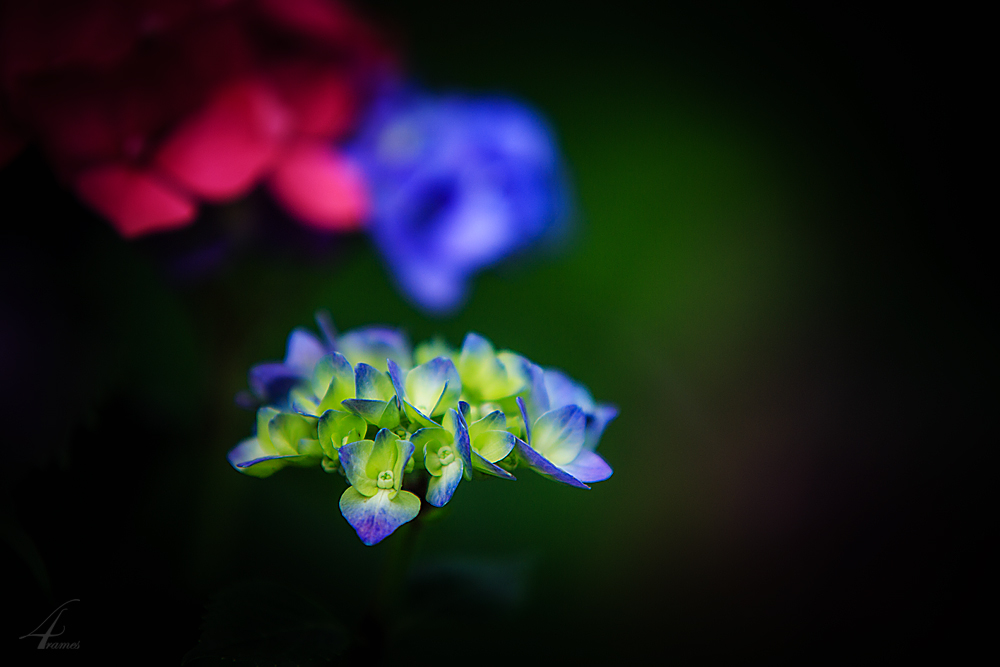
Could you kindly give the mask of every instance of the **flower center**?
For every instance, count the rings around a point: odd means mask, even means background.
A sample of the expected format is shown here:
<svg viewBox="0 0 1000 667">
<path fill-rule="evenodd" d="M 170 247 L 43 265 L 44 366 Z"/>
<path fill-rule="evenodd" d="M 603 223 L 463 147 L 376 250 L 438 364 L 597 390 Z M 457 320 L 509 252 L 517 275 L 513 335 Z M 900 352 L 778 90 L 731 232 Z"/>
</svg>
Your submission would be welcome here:
<svg viewBox="0 0 1000 667">
<path fill-rule="evenodd" d="M 384 470 L 377 476 L 377 486 L 381 489 L 391 489 L 394 485 L 394 476 L 392 470 Z"/>
<path fill-rule="evenodd" d="M 438 455 L 441 465 L 446 466 L 453 462 L 455 458 L 455 454 L 451 448 L 447 446 L 442 446 L 438 451 Z"/>
</svg>

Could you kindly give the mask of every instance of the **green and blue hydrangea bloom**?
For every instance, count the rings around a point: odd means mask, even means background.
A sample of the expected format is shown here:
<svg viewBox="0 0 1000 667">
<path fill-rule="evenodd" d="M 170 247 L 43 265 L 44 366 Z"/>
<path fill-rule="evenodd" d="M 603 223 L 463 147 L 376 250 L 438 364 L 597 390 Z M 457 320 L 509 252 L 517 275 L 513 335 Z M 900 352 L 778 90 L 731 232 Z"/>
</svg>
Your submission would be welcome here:
<svg viewBox="0 0 1000 667">
<path fill-rule="evenodd" d="M 527 467 L 550 479 L 583 489 L 612 476 L 612 469 L 595 450 L 606 426 L 618 413 L 613 406 L 595 402 L 587 389 L 556 369 L 543 369 L 513 352 L 496 350 L 488 339 L 470 332 L 458 350 L 436 338 L 412 349 L 402 332 L 382 327 L 365 327 L 338 336 L 328 316 L 319 314 L 321 337 L 297 328 L 289 338 L 285 361 L 258 365 L 250 373 L 251 390 L 265 405 L 258 410 L 256 435 L 241 442 L 229 453 L 228 460 L 238 472 L 264 478 L 288 465 L 314 467 L 345 476 L 349 484 L 340 501 L 341 512 L 366 545 L 376 544 L 420 513 L 422 500 L 432 507 L 443 507 L 452 499 L 460 483 L 492 476 L 514 481 L 517 467 Z"/>
</svg>

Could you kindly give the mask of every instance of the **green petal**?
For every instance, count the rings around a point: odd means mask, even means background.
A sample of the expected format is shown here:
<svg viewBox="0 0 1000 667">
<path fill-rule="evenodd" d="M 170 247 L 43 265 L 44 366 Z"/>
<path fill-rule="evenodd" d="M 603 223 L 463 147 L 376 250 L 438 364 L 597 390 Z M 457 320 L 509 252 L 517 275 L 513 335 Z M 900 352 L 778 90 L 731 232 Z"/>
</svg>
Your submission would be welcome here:
<svg viewBox="0 0 1000 667">
<path fill-rule="evenodd" d="M 504 479 L 513 480 L 517 479 L 512 474 L 500 467 L 488 461 L 474 451 L 471 458 L 472 462 L 472 467 L 477 471 Z"/>
<path fill-rule="evenodd" d="M 371 454 L 365 469 L 366 475 L 374 480 L 382 471 L 391 470 L 395 473 L 395 468 L 399 454 L 397 443 L 400 437 L 383 427 L 377 434 Z"/>
<path fill-rule="evenodd" d="M 379 490 L 374 478 L 367 475 L 367 469 L 375 443 L 370 440 L 363 440 L 343 446 L 339 449 L 339 459 L 349 483 L 363 494 L 367 496 L 372 496 Z"/>
<path fill-rule="evenodd" d="M 332 459 L 336 459 L 339 446 L 364 439 L 367 428 L 366 420 L 355 414 L 334 410 L 327 410 L 320 419 L 318 425 L 318 436 L 320 444 L 325 454 Z"/>
<path fill-rule="evenodd" d="M 395 396 L 395 390 L 388 374 L 379 370 L 374 367 L 364 363 L 359 363 L 355 369 L 355 382 L 356 398 L 362 399 L 388 401 Z"/>
<path fill-rule="evenodd" d="M 422 413 L 407 401 L 403 401 L 403 405 L 405 414 L 410 423 L 418 426 L 422 428 L 432 428 L 438 426 L 434 421 L 424 414 Z"/>
<path fill-rule="evenodd" d="M 269 421 L 279 414 L 279 410 L 272 407 L 263 407 L 258 410 L 256 417 L 257 438 L 266 452 L 269 454 L 277 454 L 279 453 L 272 443 L 269 432 Z"/>
<path fill-rule="evenodd" d="M 302 414 L 313 415 L 320 414 L 319 404 L 316 397 L 308 386 L 304 385 L 300 385 L 292 389 L 289 393 L 289 401 L 294 411 Z"/>
<path fill-rule="evenodd" d="M 404 474 L 404 470 L 411 458 L 414 451 L 414 445 L 409 440 L 397 440 L 396 445 L 397 453 L 395 463 L 393 467 L 394 481 L 394 488 L 398 491 L 400 490 Z"/>
<path fill-rule="evenodd" d="M 501 431 L 506 430 L 506 418 L 504 414 L 501 410 L 495 410 L 481 419 L 469 424 L 469 435 L 473 440 L 485 431 Z"/>
<path fill-rule="evenodd" d="M 314 458 L 317 460 L 308 462 L 303 461 L 301 465 L 312 465 L 318 462 L 325 455 L 318 440 L 314 439 L 303 438 L 298 441 L 298 450 L 300 455 L 306 457 Z"/>
<path fill-rule="evenodd" d="M 513 450 L 516 442 L 515 436 L 506 430 L 492 430 L 480 433 L 479 436 L 472 440 L 472 447 L 474 451 L 480 454 L 483 458 L 492 463 L 502 460 Z"/>
<path fill-rule="evenodd" d="M 287 412 L 281 412 L 273 417 L 268 424 L 268 431 L 271 441 L 280 454 L 287 455 L 298 454 L 298 444 L 301 439 L 317 439 L 316 427 L 318 422 L 318 418 Z"/>
<path fill-rule="evenodd" d="M 423 364 L 437 357 L 446 357 L 450 359 L 454 362 L 458 357 L 458 352 L 450 346 L 440 337 L 436 337 L 431 340 L 422 343 L 417 346 L 414 351 L 414 360 L 416 364 Z"/>
<path fill-rule="evenodd" d="M 395 428 L 400 422 L 400 412 L 395 399 L 388 401 L 360 399 L 349 399 L 342 402 L 343 406 L 364 419 L 369 423 L 380 428 Z"/>
<path fill-rule="evenodd" d="M 424 414 L 432 417 L 440 415 L 450 408 L 457 407 L 457 402 L 461 394 L 462 383 L 454 363 L 448 358 L 438 357 L 409 371 L 405 379 L 405 387 L 406 399 Z"/>
<path fill-rule="evenodd" d="M 342 354 L 335 352 L 323 357 L 316 365 L 311 378 L 311 384 L 314 394 L 321 397 L 327 395 L 331 389 L 338 388 L 338 391 L 347 393 L 340 400 L 347 398 L 353 398 L 355 376 L 353 368 Z M 349 386 L 345 391 L 344 386 Z"/>
</svg>

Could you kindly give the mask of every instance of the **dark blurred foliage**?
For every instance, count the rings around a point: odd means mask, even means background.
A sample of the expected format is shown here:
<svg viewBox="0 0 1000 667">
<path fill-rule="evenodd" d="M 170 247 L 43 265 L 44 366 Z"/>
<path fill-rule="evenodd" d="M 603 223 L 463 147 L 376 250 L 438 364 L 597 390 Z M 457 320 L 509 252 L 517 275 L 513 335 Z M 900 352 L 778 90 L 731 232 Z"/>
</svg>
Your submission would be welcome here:
<svg viewBox="0 0 1000 667">
<path fill-rule="evenodd" d="M 239 635 L 225 609 L 263 579 L 257 602 L 282 615 L 273 627 L 313 628 L 266 644 L 271 656 L 302 640 L 337 660 L 522 662 L 614 662 L 653 658 L 689 661 L 709 656 L 776 657 L 812 662 L 967 650 L 985 636 L 986 566 L 996 528 L 987 515 L 986 452 L 995 439 L 995 298 L 976 203 L 985 177 L 974 161 L 983 148 L 980 18 L 956 8 L 897 12 L 870 7 L 677 3 L 654 11 L 629 2 L 585 10 L 575 3 L 374 3 L 366 11 L 395 31 L 425 85 L 515 93 L 548 115 L 567 156 L 584 220 L 574 245 L 554 261 L 509 267 L 480 277 L 468 307 L 452 320 L 427 320 L 399 298 L 367 242 L 353 236 L 305 254 L 306 239 L 260 244 L 288 223 L 272 212 L 250 230 L 219 270 L 196 281 L 173 281 L 157 245 L 124 243 L 58 186 L 36 153 L 28 152 L 0 172 L 3 225 L 0 294 L 4 391 L 3 571 L 10 622 L 3 649 L 28 665 L 38 656 L 24 635 L 67 598 L 82 600 L 66 617 L 66 640 L 80 640 L 90 655 L 127 654 L 144 663 L 177 664 L 188 651 Z M 287 333 L 327 307 L 343 329 L 376 321 L 405 327 L 416 341 L 439 332 L 456 345 L 470 328 L 541 363 L 563 368 L 622 410 L 600 445 L 616 476 L 584 493 L 525 474 L 516 482 L 463 484 L 442 520 L 426 525 L 415 541 L 417 567 L 394 624 L 380 625 L 368 615 L 381 567 L 392 568 L 393 543 L 364 548 L 335 508 L 343 486 L 319 471 L 287 470 L 266 481 L 243 478 L 225 464 L 225 452 L 251 431 L 253 418 L 232 405 L 251 363 L 280 358 Z M 212 210 L 201 223 L 210 237 L 250 215 L 233 208 Z M 363 639 L 343 648 L 343 627 Z"/>
</svg>

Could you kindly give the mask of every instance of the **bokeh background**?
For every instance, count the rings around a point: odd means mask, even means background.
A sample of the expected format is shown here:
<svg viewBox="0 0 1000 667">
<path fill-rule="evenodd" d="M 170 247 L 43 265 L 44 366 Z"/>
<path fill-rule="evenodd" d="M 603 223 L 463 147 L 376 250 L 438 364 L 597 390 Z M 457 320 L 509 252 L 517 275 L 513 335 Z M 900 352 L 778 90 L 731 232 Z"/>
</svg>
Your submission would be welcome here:
<svg viewBox="0 0 1000 667">
<path fill-rule="evenodd" d="M 984 488 L 966 475 L 985 466 L 986 414 L 995 413 L 995 345 L 986 246 L 972 237 L 961 149 L 977 136 L 965 113 L 976 96 L 955 75 L 958 17 L 837 8 L 678 3 L 654 11 L 631 1 L 590 9 L 568 2 L 412 3 L 372 1 L 357 5 L 400 43 L 410 72 L 431 88 L 514 94 L 547 115 L 566 157 L 579 207 L 578 226 L 565 249 L 500 266 L 477 279 L 469 304 L 453 318 L 429 318 L 403 301 L 365 236 L 317 243 L 259 196 L 207 211 L 187 237 L 225 228 L 248 239 L 214 271 L 182 279 L 171 268 L 171 238 L 125 241 L 60 187 L 37 152 L 28 151 L 0 171 L 0 288 L 4 429 L 3 504 L 4 650 L 35 660 L 25 635 L 59 602 L 81 599 L 66 629 L 93 655 L 125 653 L 174 665 L 197 644 L 206 604 L 222 591 L 263 581 L 305 595 L 349 623 L 371 596 L 391 543 L 364 548 L 336 508 L 343 482 L 316 470 L 287 470 L 266 481 L 239 476 L 226 464 L 225 453 L 252 430 L 254 416 L 233 404 L 252 363 L 282 357 L 287 334 L 327 308 L 341 330 L 374 322 L 403 327 L 415 342 L 439 333 L 456 346 L 471 329 L 544 365 L 560 367 L 621 409 L 599 448 L 616 475 L 585 493 L 523 473 L 516 484 L 491 480 L 461 486 L 445 518 L 426 527 L 419 537 L 410 605 L 391 635 L 387 660 L 472 659 L 484 663 L 608 662 L 630 659 L 698 660 L 710 655 L 832 657 L 962 645 L 986 627 L 972 614 L 992 528 L 974 513 Z M 276 229 L 303 236 L 294 243 L 261 243 Z"/>
</svg>

